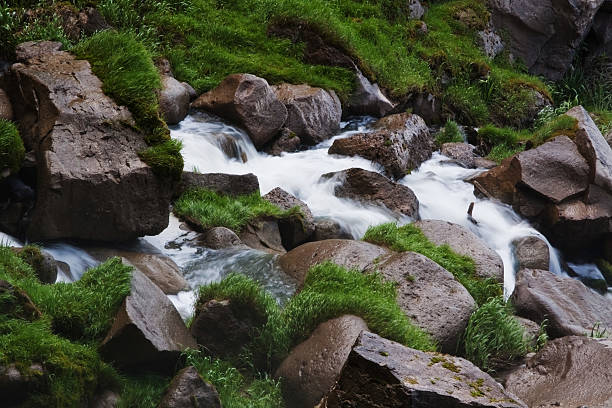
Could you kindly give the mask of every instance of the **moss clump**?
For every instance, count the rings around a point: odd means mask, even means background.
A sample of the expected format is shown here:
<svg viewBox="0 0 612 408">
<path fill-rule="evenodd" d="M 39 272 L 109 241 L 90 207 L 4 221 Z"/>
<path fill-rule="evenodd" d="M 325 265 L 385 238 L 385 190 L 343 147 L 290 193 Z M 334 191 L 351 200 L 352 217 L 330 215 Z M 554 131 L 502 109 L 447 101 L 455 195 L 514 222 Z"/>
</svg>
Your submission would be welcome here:
<svg viewBox="0 0 612 408">
<path fill-rule="evenodd" d="M 440 146 L 446 143 L 450 143 L 454 142 L 456 143 L 465 141 L 461 130 L 458 124 L 454 121 L 448 120 L 445 125 L 436 136 L 436 142 L 438 146 Z"/>
<path fill-rule="evenodd" d="M 184 165 L 184 161 L 180 152 L 182 148 L 182 142 L 172 139 L 150 147 L 144 151 L 139 153 L 140 158 L 151 167 L 155 173 L 164 176 L 169 176 L 175 179 L 180 179 Z"/>
<path fill-rule="evenodd" d="M 483 279 L 476 275 L 474 261 L 469 257 L 457 254 L 447 245 L 437 246 L 429 241 L 421 231 L 415 226 L 410 224 L 399 227 L 394 223 L 388 223 L 369 228 L 362 239 L 378 245 L 382 245 L 399 252 L 410 251 L 419 253 L 429 258 L 453 274 L 458 281 L 464 286 L 479 305 L 484 304 L 489 298 L 501 295 L 502 291 L 501 286 L 491 278 Z"/>
<path fill-rule="evenodd" d="M 12 173 L 17 173 L 20 169 L 25 156 L 25 150 L 23 142 L 15 125 L 7 120 L 0 119 L 0 178 L 2 177 L 2 173 L 7 169 Z"/>
<path fill-rule="evenodd" d="M 118 404 L 118 408 L 157 408 L 170 382 L 170 378 L 161 376 L 154 374 L 145 374 L 143 375 L 121 377 L 121 388 L 120 399 Z"/>
</svg>

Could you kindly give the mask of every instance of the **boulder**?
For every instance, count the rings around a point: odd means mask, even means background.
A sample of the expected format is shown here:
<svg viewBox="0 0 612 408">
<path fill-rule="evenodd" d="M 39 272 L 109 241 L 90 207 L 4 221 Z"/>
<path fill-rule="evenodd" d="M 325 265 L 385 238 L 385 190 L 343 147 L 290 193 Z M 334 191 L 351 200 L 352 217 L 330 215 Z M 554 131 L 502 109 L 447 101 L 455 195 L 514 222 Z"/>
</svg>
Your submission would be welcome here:
<svg viewBox="0 0 612 408">
<path fill-rule="evenodd" d="M 189 90 L 181 83 L 171 76 L 166 75 L 162 77 L 162 88 L 159 95 L 159 105 L 163 118 L 168 125 L 173 125 L 177 124 L 187 116 L 190 104 L 190 99 Z"/>
<path fill-rule="evenodd" d="M 466 143 L 458 142 L 454 142 L 450 143 L 445 143 L 441 146 L 440 153 L 454 160 L 458 163 L 463 167 L 468 168 L 476 168 L 476 158 L 478 157 L 474 152 L 474 146 Z"/>
<path fill-rule="evenodd" d="M 408 406 L 429 407 L 528 407 L 515 396 L 508 392 L 489 375 L 483 372 L 467 360 L 452 356 L 415 350 L 368 332 L 362 332 L 349 355 L 337 383 L 321 404 L 321 408 L 352 407 L 404 407 Z"/>
<path fill-rule="evenodd" d="M 408 8 L 410 12 L 409 17 L 413 19 L 420 19 L 425 13 L 425 9 L 422 5 L 419 0 L 408 0 Z"/>
<path fill-rule="evenodd" d="M 348 232 L 336 221 L 326 218 L 315 220 L 315 229 L 314 233 L 312 237 L 312 241 L 320 241 L 330 239 L 353 239 L 352 235 Z"/>
<path fill-rule="evenodd" d="M 214 386 L 204 381 L 200 376 L 195 367 L 189 366 L 179 371 L 172 380 L 158 407 L 159 408 L 221 408 L 221 403 L 217 392 Z"/>
<path fill-rule="evenodd" d="M 535 322 L 525 318 L 515 316 L 516 321 L 520 324 L 524 331 L 523 337 L 528 343 L 532 349 L 537 349 L 537 341 L 538 337 L 541 333 L 541 326 Z"/>
<path fill-rule="evenodd" d="M 102 92 L 102 82 L 93 74 L 89 63 L 61 50 L 61 43 L 47 42 L 30 42 L 19 45 L 16 51 L 19 62 L 12 66 L 11 79 L 8 83 L 16 118 L 20 124 L 21 135 L 28 150 L 34 150 L 37 166 L 36 204 L 29 214 L 30 221 L 25 233 L 28 239 L 35 240 L 71 238 L 104 241 L 122 241 L 146 235 L 156 235 L 167 227 L 172 187 L 170 180 L 157 176 L 149 166 L 140 160 L 138 153 L 147 148 L 143 135 L 134 130 L 134 121 L 127 108 L 119 106 Z"/>
<path fill-rule="evenodd" d="M 275 376 L 281 380 L 283 394 L 287 405 L 296 408 L 311 408 L 318 404 L 321 400 L 330 390 L 338 377 L 355 341 L 362 331 L 368 330 L 367 324 L 359 316 L 345 315 L 320 324 L 307 340 L 296 346 L 277 369 Z"/>
<path fill-rule="evenodd" d="M 227 228 L 223 227 L 215 227 L 205 231 L 201 244 L 206 247 L 214 250 L 229 248 L 234 247 L 243 246 L 243 244 L 238 236 L 231 230 Z"/>
<path fill-rule="evenodd" d="M 196 348 L 197 344 L 189 332 L 175 307 L 162 291 L 142 273 L 135 268 L 132 272 L 131 293 L 125 299 L 106 337 L 101 344 L 100 351 L 106 361 L 113 361 L 116 366 L 129 371 L 143 371 L 150 370 L 167 373 L 173 370 L 182 351 L 186 348 Z"/>
<path fill-rule="evenodd" d="M 355 134 L 345 138 L 335 140 L 327 153 L 332 154 L 337 154 L 349 156 L 360 156 L 373 161 L 383 166 L 388 175 L 398 179 L 403 177 L 408 172 L 418 167 L 421 163 L 430 158 L 434 149 L 434 142 L 424 121 L 421 117 L 413 114 L 403 113 L 388 116 L 381 119 L 375 124 L 372 132 Z"/>
<path fill-rule="evenodd" d="M 259 182 L 257 176 L 251 173 L 242 175 L 227 174 L 219 173 L 205 173 L 183 172 L 182 178 L 176 194 L 178 196 L 190 189 L 199 188 L 211 190 L 223 195 L 238 196 L 251 194 L 259 190 Z"/>
<path fill-rule="evenodd" d="M 360 116 L 367 115 L 378 117 L 383 117 L 394 108 L 394 104 L 384 95 L 377 84 L 372 84 L 358 69 L 355 73 L 355 88 L 346 105 L 344 112 L 345 115 L 356 115 Z"/>
<path fill-rule="evenodd" d="M 186 89 L 189 96 L 189 101 L 191 102 L 195 100 L 198 96 L 197 92 L 189 83 L 185 82 L 181 82 L 181 85 Z"/>
<path fill-rule="evenodd" d="M 0 119 L 3 119 L 11 121 L 14 117 L 12 105 L 10 100 L 8 96 L 4 90 L 0 88 Z"/>
<path fill-rule="evenodd" d="M 261 316 L 253 309 L 243 305 L 236 304 L 230 300 L 217 300 L 213 299 L 204 303 L 198 302 L 196 306 L 194 318 L 190 330 L 197 343 L 205 349 L 210 355 L 221 358 L 226 358 L 238 355 L 244 346 L 252 340 L 255 329 L 266 323 L 265 316 Z"/>
<path fill-rule="evenodd" d="M 41 282 L 47 284 L 52 284 L 56 282 L 58 271 L 58 263 L 50 253 L 36 246 L 29 245 L 24 247 L 15 247 L 11 248 L 13 252 L 19 256 L 23 260 L 32 267 L 36 275 Z"/>
<path fill-rule="evenodd" d="M 263 216 L 249 221 L 238 234 L 241 241 L 246 245 L 251 248 L 275 254 L 283 254 L 287 250 L 283 247 L 281 233 L 279 227 L 279 220 L 274 217 Z"/>
<path fill-rule="evenodd" d="M 291 216 L 278 221 L 279 228 L 281 235 L 283 247 L 288 250 L 292 249 L 305 242 L 310 239 L 315 230 L 314 219 L 310 210 L 305 203 L 282 189 L 277 187 L 262 197 L 283 210 L 289 210 L 292 208 L 297 207 L 301 210 L 301 214 Z"/>
<path fill-rule="evenodd" d="M 531 407 L 544 407 L 555 406 L 564 408 L 585 407 L 607 407 L 612 406 L 612 394 L 609 387 L 612 382 L 612 340 L 599 340 L 581 336 L 569 336 L 550 341 L 536 354 L 527 360 L 526 365 L 513 372 L 505 381 L 506 389 L 515 394 Z"/>
<path fill-rule="evenodd" d="M 211 112 L 226 119 L 233 121 L 246 130 L 256 147 L 262 147 L 276 136 L 288 117 L 285 105 L 279 101 L 274 91 L 269 85 L 265 79 L 249 74 L 234 74 L 225 78 L 218 87 L 198 97 L 191 105 L 194 108 Z"/>
<path fill-rule="evenodd" d="M 522 269 L 517 275 L 515 289 L 510 299 L 516 310 L 516 314 L 534 321 L 539 324 L 546 319 L 548 323 L 547 333 L 553 338 L 571 335 L 585 335 L 591 333 L 596 323 L 600 322 L 602 329 L 607 327 L 607 336 L 612 335 L 610 331 L 612 327 L 612 298 L 599 294 L 591 290 L 578 280 L 572 278 L 559 276 L 547 271 L 530 269 Z"/>
<path fill-rule="evenodd" d="M 89 402 L 87 406 L 89 408 L 115 408 L 119 406 L 119 402 L 121 398 L 118 392 L 111 390 L 105 390 L 95 394 Z"/>
<path fill-rule="evenodd" d="M 285 273 L 292 277 L 296 280 L 298 287 L 302 286 L 310 267 L 328 260 L 341 266 L 348 268 L 353 268 L 362 271 L 370 270 L 378 263 L 390 256 L 390 251 L 381 247 L 361 241 L 334 239 L 329 240 L 319 241 L 304 244 L 288 252 L 278 258 L 278 263 Z"/>
<path fill-rule="evenodd" d="M 472 313 L 477 307 L 474 300 L 466 289 L 456 280 L 452 274 L 428 258 L 420 254 L 412 252 L 404 252 L 394 255 L 382 263 L 375 266 L 372 270 L 380 273 L 387 280 L 397 283 L 397 301 L 400 307 L 413 323 L 429 334 L 438 344 L 442 352 L 449 353 L 456 352 L 458 345 Z"/>
<path fill-rule="evenodd" d="M 287 128 L 283 128 L 281 131 L 280 136 L 271 143 L 264 148 L 265 153 L 275 156 L 279 156 L 285 152 L 293 152 L 298 151 L 302 142 L 299 136 L 295 133 Z"/>
<path fill-rule="evenodd" d="M 357 201 L 367 205 L 382 206 L 394 213 L 396 217 L 406 216 L 418 219 L 419 215 L 419 203 L 416 196 L 410 188 L 401 184 L 395 183 L 388 179 L 384 176 L 377 173 L 357 168 L 353 168 L 337 172 L 324 174 L 320 180 L 331 180 L 337 183 L 334 187 L 334 195 L 340 198 L 345 198 Z"/>
<path fill-rule="evenodd" d="M 414 223 L 430 241 L 437 245 L 449 245 L 452 250 L 461 255 L 468 256 L 474 260 L 476 267 L 476 273 L 479 277 L 486 278 L 493 278 L 499 282 L 503 282 L 503 262 L 500 256 L 493 250 L 480 238 L 463 226 L 445 221 L 437 220 L 422 220 Z"/>
<path fill-rule="evenodd" d="M 552 81 L 560 80 L 571 65 L 577 50 L 591 27 L 593 20 L 604 0 L 579 0 L 571 2 L 564 0 L 544 0 L 536 2 L 528 0 L 488 0 L 488 7 L 491 13 L 491 21 L 496 29 L 507 33 L 509 50 L 517 57 L 521 59 L 532 74 L 541 75 Z"/>
<path fill-rule="evenodd" d="M 518 266 L 517 270 L 526 269 L 530 269 L 549 270 L 550 256 L 548 244 L 543 240 L 536 236 L 529 236 L 516 239 L 512 243 Z"/>
<path fill-rule="evenodd" d="M 478 37 L 477 39 L 480 47 L 483 52 L 491 59 L 495 58 L 499 54 L 504 50 L 504 45 L 502 39 L 493 26 L 490 23 L 485 29 L 480 31 L 477 33 Z"/>
</svg>

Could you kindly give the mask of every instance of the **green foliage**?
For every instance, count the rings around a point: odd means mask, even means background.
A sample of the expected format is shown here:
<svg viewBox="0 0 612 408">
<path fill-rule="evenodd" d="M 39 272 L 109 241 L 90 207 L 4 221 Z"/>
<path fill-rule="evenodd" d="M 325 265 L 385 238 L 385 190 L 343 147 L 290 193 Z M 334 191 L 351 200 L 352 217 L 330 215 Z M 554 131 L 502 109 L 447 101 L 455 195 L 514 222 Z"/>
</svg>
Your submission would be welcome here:
<svg viewBox="0 0 612 408">
<path fill-rule="evenodd" d="M 406 251 L 411 251 L 419 253 L 429 258 L 453 274 L 458 281 L 467 289 L 477 303 L 482 306 L 489 298 L 501 295 L 501 285 L 491 278 L 484 279 L 479 277 L 475 274 L 475 264 L 471 258 L 456 253 L 447 245 L 437 246 L 429 241 L 421 231 L 416 226 L 409 224 L 399 227 L 394 223 L 388 223 L 368 228 L 363 238 L 366 241 L 379 245 L 386 246 L 393 250 L 401 252 Z"/>
<path fill-rule="evenodd" d="M 603 55 L 589 62 L 589 67 L 585 67 L 578 61 L 570 68 L 562 80 L 557 83 L 554 88 L 556 99 L 564 101 L 568 100 L 577 102 L 574 105 L 582 105 L 589 111 L 612 111 L 612 57 Z"/>
<path fill-rule="evenodd" d="M 147 374 L 136 376 L 129 376 L 121 378 L 121 384 L 122 384 L 118 408 L 154 408 L 158 407 L 162 397 L 170 382 L 169 378 L 153 374 Z"/>
<path fill-rule="evenodd" d="M 25 157 L 25 149 L 23 143 L 16 126 L 12 123 L 3 119 L 0 119 L 0 173 L 8 168 L 13 173 L 18 172 Z"/>
<path fill-rule="evenodd" d="M 471 316 L 464 334 L 465 355 L 471 361 L 483 369 L 490 370 L 508 363 L 526 354 L 529 348 L 528 342 L 525 338 L 524 330 L 520 324 L 512 315 L 510 306 L 500 297 L 495 297 L 479 307 Z"/>
<path fill-rule="evenodd" d="M 139 153 L 139 157 L 152 168 L 155 173 L 162 176 L 168 176 L 178 180 L 181 177 L 184 165 L 184 161 L 181 153 L 182 145 L 181 141 L 174 139 L 164 141 L 160 144 L 154 145 Z"/>
<path fill-rule="evenodd" d="M 226 227 L 238 232 L 250 221 L 261 216 L 269 216 L 279 218 L 302 215 L 298 206 L 285 211 L 261 197 L 258 191 L 251 194 L 234 197 L 223 195 L 210 190 L 202 189 L 193 189 L 184 193 L 176 202 L 174 206 L 174 211 L 177 216 L 186 218 L 193 222 L 198 224 L 204 229 L 220 226 Z"/>
<path fill-rule="evenodd" d="M 451 120 L 448 120 L 445 125 L 436 136 L 436 143 L 440 146 L 445 143 L 458 142 L 464 142 L 464 137 L 461 130 L 456 122 Z"/>
<path fill-rule="evenodd" d="M 608 285 L 608 286 L 612 286 L 612 264 L 604 259 L 598 259 L 596 263 L 599 269 L 602 274 Z"/>
<path fill-rule="evenodd" d="M 543 144 L 550 139 L 560 135 L 565 135 L 571 138 L 574 137 L 577 126 L 577 121 L 575 118 L 565 115 L 561 115 L 553 120 L 546 123 L 536 130 L 530 140 L 536 146 Z"/>
</svg>

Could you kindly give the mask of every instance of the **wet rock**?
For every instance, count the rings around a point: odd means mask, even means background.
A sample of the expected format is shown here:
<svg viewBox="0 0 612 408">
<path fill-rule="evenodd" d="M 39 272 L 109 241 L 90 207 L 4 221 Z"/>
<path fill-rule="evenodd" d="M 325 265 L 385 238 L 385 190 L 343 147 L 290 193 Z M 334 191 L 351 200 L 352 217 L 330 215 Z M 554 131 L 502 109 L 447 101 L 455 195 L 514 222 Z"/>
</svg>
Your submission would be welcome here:
<svg viewBox="0 0 612 408">
<path fill-rule="evenodd" d="M 425 123 L 421 117 L 411 114 L 404 113 L 387 116 L 381 119 L 375 124 L 372 132 L 352 135 L 348 137 L 335 140 L 327 153 L 332 154 L 337 154 L 349 156 L 360 156 L 378 163 L 384 167 L 387 174 L 396 178 L 401 178 L 409 171 L 418 167 L 421 163 L 430 158 L 434 148 L 433 140 Z"/>
<path fill-rule="evenodd" d="M 269 154 L 275 156 L 279 156 L 285 152 L 293 152 L 298 151 L 301 144 L 301 140 L 299 136 L 295 133 L 287 128 L 283 128 L 280 135 L 272 144 L 265 147 L 264 151 Z"/>
<path fill-rule="evenodd" d="M 319 219 L 315 221 L 315 231 L 312 237 L 312 241 L 319 241 L 331 239 L 353 239 L 352 235 L 343 228 L 338 222 L 331 219 Z"/>
<path fill-rule="evenodd" d="M 44 385 L 45 370 L 41 364 L 37 363 L 33 363 L 26 367 L 20 366 L 18 367 L 14 364 L 0 365 L 0 394 L 3 398 L 3 403 L 8 407 L 20 407 L 22 403 L 28 399 L 32 392 Z"/>
<path fill-rule="evenodd" d="M 58 270 L 58 264 L 52 255 L 36 246 L 29 246 L 16 248 L 18 247 L 11 248 L 13 252 L 19 256 L 24 261 L 32 267 L 39 280 L 43 283 L 52 284 L 56 282 Z"/>
<path fill-rule="evenodd" d="M 527 318 L 541 324 L 546 318 L 548 322 L 547 332 L 552 338 L 570 335 L 584 335 L 590 333 L 596 322 L 600 322 L 602 328 L 612 328 L 612 300 L 591 290 L 578 280 L 572 278 L 557 276 L 548 271 L 528 269 L 523 269 L 517 274 L 516 287 L 510 299 L 516 310 L 517 315 Z"/>
<path fill-rule="evenodd" d="M 420 116 L 428 124 L 442 123 L 442 119 L 443 113 L 441 100 L 432 94 L 427 92 L 420 92 L 413 96 L 408 103 L 408 107 L 411 107 L 413 113 Z M 426 26 L 423 24 L 426 30 Z"/>
<path fill-rule="evenodd" d="M 285 272 L 296 280 L 299 287 L 303 285 L 305 278 L 310 267 L 328 260 L 341 266 L 348 268 L 353 268 L 362 271 L 370 270 L 378 263 L 390 256 L 390 251 L 384 248 L 361 241 L 333 239 L 329 240 L 307 243 L 300 246 L 279 257 L 278 264 Z"/>
<path fill-rule="evenodd" d="M 430 241 L 437 245 L 448 244 L 457 254 L 468 256 L 474 260 L 476 267 L 476 274 L 481 277 L 486 278 L 493 278 L 499 282 L 503 282 L 503 262 L 500 256 L 486 244 L 483 240 L 467 229 L 457 224 L 439 220 L 422 220 L 414 223 Z"/>
<path fill-rule="evenodd" d="M 418 218 L 419 203 L 415 195 L 410 188 L 401 184 L 395 183 L 388 179 L 384 176 L 377 173 L 357 168 L 349 169 L 337 172 L 324 174 L 320 180 L 330 180 L 338 182 L 334 188 L 334 195 L 340 198 L 346 198 L 360 202 L 367 205 L 382 206 L 394 213 L 398 217 L 405 216 Z"/>
<path fill-rule="evenodd" d="M 0 295 L 3 300 L 0 304 L 0 313 L 15 318 L 31 321 L 36 320 L 42 316 L 41 312 L 39 310 L 29 297 L 27 293 L 20 289 L 15 287 L 7 281 L 3 280 L 0 280 Z"/>
<path fill-rule="evenodd" d="M 25 235 L 31 240 L 71 238 L 104 241 L 123 241 L 141 236 L 158 234 L 168 225 L 169 207 L 172 190 L 172 181 L 155 175 L 150 167 L 140 160 L 138 153 L 147 148 L 143 135 L 135 131 L 133 118 L 127 109 L 119 106 L 102 92 L 102 83 L 91 71 L 90 64 L 85 60 L 77 60 L 73 55 L 59 50 L 62 43 L 46 42 L 31 42 L 18 45 L 16 52 L 19 63 L 13 64 L 8 92 L 13 99 L 14 116 L 20 123 L 21 136 L 28 150 L 34 150 L 37 166 L 36 202 Z"/>
<path fill-rule="evenodd" d="M 259 217 L 250 221 L 249 221 L 245 227 L 239 232 L 238 236 L 243 243 L 249 247 L 274 254 L 284 254 L 286 251 L 282 244 L 281 232 L 280 232 L 278 220 L 273 217 Z"/>
<path fill-rule="evenodd" d="M 181 82 L 181 84 L 186 90 L 189 96 L 189 101 L 191 102 L 195 100 L 198 96 L 197 92 L 189 83 L 185 82 Z"/>
<path fill-rule="evenodd" d="M 289 250 L 294 248 L 310 239 L 315 230 L 314 219 L 310 210 L 306 204 L 297 198 L 283 190 L 277 187 L 262 197 L 283 210 L 289 210 L 295 207 L 300 208 L 301 214 L 291 216 L 287 218 L 280 219 L 278 222 L 282 240 L 282 244 L 285 249 Z"/>
<path fill-rule="evenodd" d="M 218 87 L 200 96 L 192 103 L 192 107 L 210 112 L 232 121 L 245 128 L 256 147 L 260 148 L 275 137 L 287 119 L 287 110 L 283 103 L 279 101 L 274 91 L 269 85 L 265 79 L 249 74 L 234 74 L 225 78 Z"/>
<path fill-rule="evenodd" d="M 434 353 L 427 353 L 409 348 L 383 338 L 373 333 L 363 332 L 358 339 L 349 356 L 337 383 L 321 404 L 321 408 L 352 407 L 405 407 L 408 401 L 419 407 L 527 407 L 517 397 L 507 391 L 491 377 L 465 359 Z"/>
<path fill-rule="evenodd" d="M 514 240 L 512 244 L 514 247 L 515 255 L 518 262 L 518 270 L 525 269 L 532 269 L 549 270 L 550 255 L 547 243 L 541 239 L 535 236 L 529 236 Z"/>
<path fill-rule="evenodd" d="M 159 95 L 159 105 L 163 118 L 168 125 L 172 125 L 177 124 L 185 118 L 189 110 L 190 100 L 189 90 L 181 83 L 172 77 L 167 75 L 162 76 L 162 88 Z"/>
<path fill-rule="evenodd" d="M 560 80 L 570 66 L 578 48 L 587 34 L 597 12 L 604 0 L 579 0 L 569 4 L 563 0 L 546 0 L 535 2 L 528 0 L 489 0 L 488 5 L 491 12 L 491 20 L 495 28 L 506 32 L 509 38 L 508 46 L 511 52 L 517 57 L 521 59 L 532 74 L 541 75 L 551 80 Z"/>
<path fill-rule="evenodd" d="M 259 190 L 259 184 L 257 176 L 251 173 L 242 175 L 227 174 L 219 173 L 205 173 L 183 172 L 181 182 L 178 188 L 177 195 L 180 195 L 186 191 L 193 188 L 199 188 L 211 190 L 221 194 L 233 196 L 246 195 L 251 194 Z"/>
<path fill-rule="evenodd" d="M 478 156 L 474 152 L 474 146 L 464 143 L 459 142 L 459 143 L 454 142 L 452 143 L 444 143 L 441 147 L 441 153 L 446 156 L 456 161 L 461 165 L 466 168 L 476 168 L 476 162 L 475 160 Z"/>
<path fill-rule="evenodd" d="M 413 323 L 432 336 L 439 346 L 441 351 L 447 353 L 454 353 L 466 327 L 471 314 L 476 308 L 476 303 L 466 289 L 456 280 L 452 274 L 433 261 L 422 255 L 412 252 L 405 252 L 394 255 L 384 262 L 375 266 L 372 270 L 380 273 L 387 281 L 397 282 L 397 301 L 400 307 Z"/>
<path fill-rule="evenodd" d="M 599 340 L 581 336 L 569 336 L 550 341 L 535 355 L 527 360 L 526 365 L 513 372 L 505 382 L 507 390 L 517 395 L 531 407 L 543 407 L 556 406 L 565 408 L 584 407 L 605 407 L 612 406 L 612 394 L 609 387 L 612 382 L 612 342 L 608 340 Z"/>
<path fill-rule="evenodd" d="M 196 348 L 197 344 L 189 332 L 179 314 L 171 302 L 158 287 L 141 272 L 134 268 L 132 272 L 131 293 L 125 300 L 116 316 L 112 326 L 100 347 L 100 352 L 106 361 L 113 361 L 116 366 L 129 371 L 143 371 L 150 370 L 162 372 L 169 372 L 173 370 L 181 352 L 186 348 Z"/>
<path fill-rule="evenodd" d="M 345 315 L 320 324 L 307 340 L 296 346 L 282 363 L 275 373 L 275 377 L 281 378 L 283 394 L 288 405 L 294 408 L 312 408 L 320 402 L 322 397 L 328 393 L 336 381 L 356 339 L 363 330 L 368 330 L 367 324 L 359 316 Z"/>
<path fill-rule="evenodd" d="M 384 95 L 377 84 L 372 84 L 358 69 L 355 74 L 355 88 L 349 99 L 344 112 L 345 115 L 356 115 L 360 116 L 367 115 L 378 117 L 383 117 L 394 108 L 394 104 Z"/>
<path fill-rule="evenodd" d="M 242 242 L 238 236 L 231 230 L 227 228 L 223 227 L 215 227 L 205 231 L 203 239 L 201 243 L 205 247 L 216 250 L 240 246 L 243 246 Z"/>
<path fill-rule="evenodd" d="M 213 299 L 204 303 L 200 302 L 196 305 L 195 315 L 191 327 L 191 333 L 199 345 L 204 347 L 210 355 L 221 358 L 238 355 L 243 347 L 252 340 L 255 329 L 266 323 L 266 317 L 260 315 L 253 309 L 248 306 L 235 304 L 230 300 L 217 300 Z"/>
<path fill-rule="evenodd" d="M 14 116 L 11 102 L 6 92 L 2 89 L 0 89 L 0 119 L 13 120 Z"/>
<path fill-rule="evenodd" d="M 160 403 L 159 408 L 191 408 L 195 407 L 202 408 L 221 408 L 221 403 L 217 392 L 214 386 L 204 381 L 193 366 L 189 366 L 179 371 L 173 379 Z"/>
</svg>

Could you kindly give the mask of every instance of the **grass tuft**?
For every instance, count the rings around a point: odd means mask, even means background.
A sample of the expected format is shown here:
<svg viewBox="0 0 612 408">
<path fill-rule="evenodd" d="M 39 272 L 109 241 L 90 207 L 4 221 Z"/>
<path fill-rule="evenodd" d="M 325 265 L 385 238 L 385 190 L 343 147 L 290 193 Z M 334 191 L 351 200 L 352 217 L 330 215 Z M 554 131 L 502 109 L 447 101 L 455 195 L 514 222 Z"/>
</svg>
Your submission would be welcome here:
<svg viewBox="0 0 612 408">
<path fill-rule="evenodd" d="M 458 124 L 454 121 L 448 120 L 445 125 L 436 136 L 436 142 L 438 146 L 440 146 L 446 143 L 459 142 L 464 142 L 464 137 L 460 128 Z"/>
<path fill-rule="evenodd" d="M 139 153 L 139 157 L 152 168 L 155 173 L 162 176 L 168 176 L 178 180 L 181 177 L 184 165 L 184 161 L 181 154 L 182 142 L 178 140 L 172 139 L 150 147 L 147 149 Z"/>
<path fill-rule="evenodd" d="M 25 149 L 22 140 L 16 127 L 12 122 L 0 118 L 0 174 L 7 168 L 11 173 L 15 173 L 19 171 L 25 156 Z"/>
</svg>

